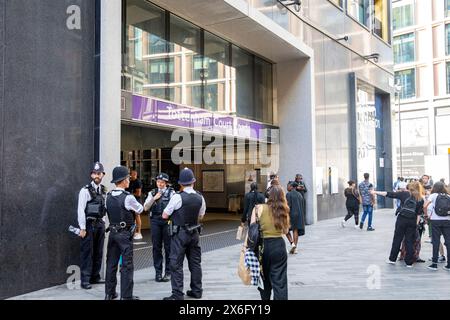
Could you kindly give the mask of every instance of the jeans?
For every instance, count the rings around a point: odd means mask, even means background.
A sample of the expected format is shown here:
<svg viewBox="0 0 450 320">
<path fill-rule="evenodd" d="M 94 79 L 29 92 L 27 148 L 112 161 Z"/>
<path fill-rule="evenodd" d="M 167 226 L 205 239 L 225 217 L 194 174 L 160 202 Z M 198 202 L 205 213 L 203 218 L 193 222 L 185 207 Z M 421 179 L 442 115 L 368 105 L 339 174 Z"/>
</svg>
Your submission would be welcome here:
<svg viewBox="0 0 450 320">
<path fill-rule="evenodd" d="M 361 224 L 364 224 L 367 214 L 368 216 L 368 228 L 371 228 L 372 226 L 372 222 L 373 206 L 371 205 L 363 205 L 363 215 L 361 220 Z"/>
<path fill-rule="evenodd" d="M 447 264 L 449 259 L 450 239 L 450 220 L 433 220 L 432 225 L 432 237 L 433 255 L 432 259 L 433 263 L 437 263 L 438 259 L 441 233 L 444 237 L 445 241 L 444 245 L 446 246 L 447 250 Z"/>
</svg>

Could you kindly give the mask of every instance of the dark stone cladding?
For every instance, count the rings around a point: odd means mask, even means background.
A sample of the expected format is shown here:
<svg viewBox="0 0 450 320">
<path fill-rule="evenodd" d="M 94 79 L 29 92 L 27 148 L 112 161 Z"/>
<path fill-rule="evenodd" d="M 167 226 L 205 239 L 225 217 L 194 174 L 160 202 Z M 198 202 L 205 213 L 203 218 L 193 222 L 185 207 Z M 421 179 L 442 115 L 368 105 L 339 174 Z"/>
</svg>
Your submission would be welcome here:
<svg viewBox="0 0 450 320">
<path fill-rule="evenodd" d="M 79 240 L 67 232 L 68 225 L 76 223 L 77 200 L 79 189 L 89 181 L 89 168 L 94 160 L 95 42 L 95 0 L 0 0 L 0 219 L 0 298 L 5 298 L 64 283 L 69 276 L 66 272 L 69 265 L 79 265 Z M 81 30 L 69 30 L 66 23 L 68 17 L 67 8 L 75 4 L 81 8 Z"/>
</svg>

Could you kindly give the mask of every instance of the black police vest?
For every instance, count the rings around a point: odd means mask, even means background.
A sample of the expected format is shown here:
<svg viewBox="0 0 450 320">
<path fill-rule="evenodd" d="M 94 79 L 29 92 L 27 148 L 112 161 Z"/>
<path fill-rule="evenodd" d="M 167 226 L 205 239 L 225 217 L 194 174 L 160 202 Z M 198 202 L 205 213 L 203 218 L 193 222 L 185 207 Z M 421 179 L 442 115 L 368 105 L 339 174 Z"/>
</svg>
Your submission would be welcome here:
<svg viewBox="0 0 450 320">
<path fill-rule="evenodd" d="M 202 197 L 200 194 L 196 193 L 189 194 L 185 192 L 181 192 L 180 195 L 182 199 L 182 205 L 180 209 L 174 211 L 171 217 L 174 225 L 181 226 L 190 225 L 194 225 L 198 224 L 199 211 L 202 205 Z"/>
<path fill-rule="evenodd" d="M 152 216 L 158 216 L 162 215 L 164 210 L 167 206 L 170 201 L 173 188 L 167 188 L 161 197 L 161 198 L 156 201 L 152 207 L 151 212 L 152 212 Z M 154 196 L 158 193 L 158 189 L 154 189 L 151 194 Z"/>
<path fill-rule="evenodd" d="M 102 185 L 100 185 L 101 191 L 100 195 L 96 192 L 94 187 L 90 184 L 86 186 L 85 187 L 88 191 L 91 197 L 91 200 L 87 202 L 85 210 L 86 218 L 91 218 L 100 219 L 104 217 L 105 215 L 105 202 L 104 198 L 105 192 L 105 187 Z"/>
<path fill-rule="evenodd" d="M 117 225 L 122 222 L 126 222 L 127 226 L 131 225 L 135 223 L 135 218 L 133 212 L 125 208 L 125 199 L 130 193 L 123 190 L 120 195 L 114 197 L 110 191 L 107 197 L 106 204 L 108 216 L 111 224 Z"/>
</svg>

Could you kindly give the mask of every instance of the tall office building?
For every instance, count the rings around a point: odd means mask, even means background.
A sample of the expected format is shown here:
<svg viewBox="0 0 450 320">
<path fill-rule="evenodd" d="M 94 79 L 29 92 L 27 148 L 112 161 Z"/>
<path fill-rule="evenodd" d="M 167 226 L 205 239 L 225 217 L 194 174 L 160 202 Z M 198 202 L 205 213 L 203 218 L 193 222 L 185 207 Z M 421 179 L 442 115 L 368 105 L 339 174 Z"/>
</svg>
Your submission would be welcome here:
<svg viewBox="0 0 450 320">
<path fill-rule="evenodd" d="M 398 86 L 398 94 L 395 105 L 396 114 L 394 131 L 396 139 L 397 151 L 397 174 L 409 177 L 417 177 L 423 174 L 430 174 L 435 182 L 441 178 L 449 178 L 447 153 L 450 146 L 450 136 L 448 132 L 450 123 L 450 0 L 400 0 L 393 2 L 393 34 L 394 66 L 396 82 Z M 400 106 L 400 119 L 398 114 Z"/>
</svg>

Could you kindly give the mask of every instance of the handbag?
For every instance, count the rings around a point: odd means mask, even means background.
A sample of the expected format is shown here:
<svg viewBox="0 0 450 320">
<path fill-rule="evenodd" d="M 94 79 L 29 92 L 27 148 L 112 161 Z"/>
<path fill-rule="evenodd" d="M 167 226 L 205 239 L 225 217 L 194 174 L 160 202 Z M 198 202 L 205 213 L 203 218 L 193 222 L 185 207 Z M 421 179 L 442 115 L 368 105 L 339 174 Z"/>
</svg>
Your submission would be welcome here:
<svg viewBox="0 0 450 320">
<path fill-rule="evenodd" d="M 240 226 L 239 225 L 236 236 L 236 240 L 243 240 L 244 238 L 244 227 Z"/>
<path fill-rule="evenodd" d="M 245 262 L 245 253 L 246 249 L 245 245 L 241 247 L 241 249 L 238 267 L 238 275 L 244 285 L 251 285 L 251 273 L 250 268 L 246 267 Z"/>
<path fill-rule="evenodd" d="M 259 211 L 259 206 L 255 206 L 255 215 L 256 221 L 250 224 L 249 228 L 248 233 L 247 245 L 249 249 L 256 253 L 258 252 L 258 248 L 262 243 L 262 233 L 259 221 L 260 215 L 261 215 Z"/>
</svg>

